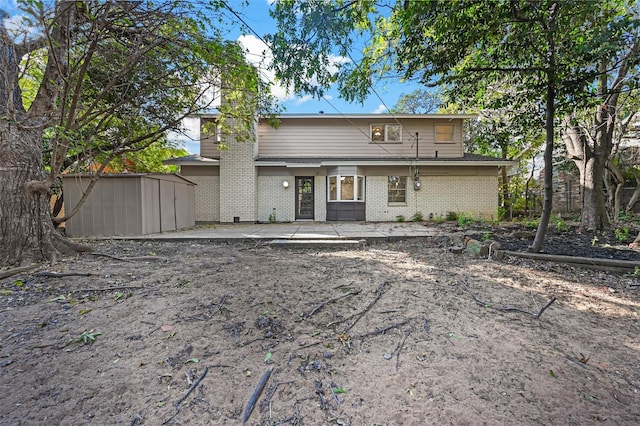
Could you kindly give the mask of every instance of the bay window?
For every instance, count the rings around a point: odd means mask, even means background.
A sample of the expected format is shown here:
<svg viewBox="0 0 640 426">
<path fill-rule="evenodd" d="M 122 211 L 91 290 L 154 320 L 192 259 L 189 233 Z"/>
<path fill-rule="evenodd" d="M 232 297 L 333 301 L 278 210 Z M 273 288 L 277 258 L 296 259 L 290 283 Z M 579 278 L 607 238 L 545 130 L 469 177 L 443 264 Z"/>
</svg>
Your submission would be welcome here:
<svg viewBox="0 0 640 426">
<path fill-rule="evenodd" d="M 354 175 L 333 175 L 328 177 L 328 201 L 364 201 L 365 180 L 364 176 Z"/>
</svg>

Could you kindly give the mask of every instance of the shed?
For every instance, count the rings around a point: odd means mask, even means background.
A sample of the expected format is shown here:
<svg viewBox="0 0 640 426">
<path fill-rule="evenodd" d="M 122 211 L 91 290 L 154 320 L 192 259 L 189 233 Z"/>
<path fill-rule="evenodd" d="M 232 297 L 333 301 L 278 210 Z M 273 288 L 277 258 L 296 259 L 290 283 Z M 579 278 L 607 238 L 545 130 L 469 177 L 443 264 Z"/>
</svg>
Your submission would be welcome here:
<svg viewBox="0 0 640 426">
<path fill-rule="evenodd" d="M 177 174 L 147 174 L 124 173 L 102 175 L 99 179 L 80 210 L 65 223 L 67 236 L 133 236 L 172 231 L 195 225 L 195 183 Z M 76 206 L 92 179 L 90 174 L 63 175 L 64 209 L 69 212 Z"/>
</svg>

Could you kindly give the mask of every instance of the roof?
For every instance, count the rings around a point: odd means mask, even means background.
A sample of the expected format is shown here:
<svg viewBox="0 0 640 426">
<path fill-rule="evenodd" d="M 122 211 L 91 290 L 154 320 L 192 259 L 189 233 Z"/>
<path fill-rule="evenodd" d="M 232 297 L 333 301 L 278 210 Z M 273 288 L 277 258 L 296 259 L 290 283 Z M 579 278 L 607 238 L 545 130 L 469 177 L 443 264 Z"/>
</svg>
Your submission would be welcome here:
<svg viewBox="0 0 640 426">
<path fill-rule="evenodd" d="M 477 118 L 479 114 L 392 114 L 388 113 L 384 114 L 368 113 L 348 113 L 344 114 L 328 113 L 284 113 L 276 116 L 276 118 L 283 119 L 308 119 L 312 118 L 317 119 L 383 119 L 391 120 L 398 119 L 470 119 Z M 204 113 L 196 116 L 204 118 L 214 118 L 219 116 L 219 113 Z"/>
<path fill-rule="evenodd" d="M 256 159 L 256 166 L 312 167 L 332 166 L 341 165 L 376 166 L 377 165 L 387 166 L 412 164 L 410 165 L 467 166 L 512 166 L 516 165 L 516 161 L 473 154 L 464 154 L 464 156 L 456 158 L 430 157 L 395 157 L 391 158 L 371 157 L 328 157 L 298 158 L 294 157 L 278 158 L 260 158 Z"/>
<path fill-rule="evenodd" d="M 168 165 L 176 165 L 183 166 L 187 165 L 210 166 L 215 166 L 220 164 L 219 160 L 201 156 L 202 155 L 197 154 L 193 154 L 187 156 L 169 159 L 163 161 L 163 164 Z"/>
<path fill-rule="evenodd" d="M 196 183 L 181 175 L 176 173 L 125 173 L 104 173 L 99 175 L 97 179 L 134 178 L 143 178 L 161 180 L 165 180 L 176 181 L 174 180 L 184 181 L 190 184 L 196 185 Z M 62 179 L 83 178 L 88 178 L 92 179 L 96 177 L 96 175 L 91 173 L 76 173 L 72 174 L 66 174 L 62 175 Z"/>
<path fill-rule="evenodd" d="M 391 157 L 316 157 L 298 158 L 294 157 L 266 158 L 259 158 L 255 159 L 256 166 L 287 167 L 315 167 L 345 165 L 372 166 L 379 165 L 388 166 L 409 164 L 414 165 L 478 166 L 515 166 L 516 161 L 473 154 L 465 154 L 460 158 L 426 157 Z M 205 166 L 218 166 L 220 161 L 196 154 L 163 161 L 163 164 Z"/>
</svg>

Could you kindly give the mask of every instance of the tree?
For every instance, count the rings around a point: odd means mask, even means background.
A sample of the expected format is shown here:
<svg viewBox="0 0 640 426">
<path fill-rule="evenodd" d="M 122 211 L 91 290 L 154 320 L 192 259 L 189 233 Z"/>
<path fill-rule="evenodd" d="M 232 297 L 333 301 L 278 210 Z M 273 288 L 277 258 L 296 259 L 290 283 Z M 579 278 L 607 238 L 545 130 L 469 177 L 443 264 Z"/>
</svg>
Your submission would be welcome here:
<svg viewBox="0 0 640 426">
<path fill-rule="evenodd" d="M 396 104 L 391 110 L 392 113 L 425 114 L 436 113 L 442 105 L 441 93 L 437 91 L 431 90 L 417 89 L 411 93 L 401 95 Z"/>
<path fill-rule="evenodd" d="M 607 179 L 607 169 L 614 171 L 613 157 L 616 137 L 620 137 L 625 133 L 625 129 L 637 111 L 637 103 L 630 109 L 625 107 L 624 100 L 634 99 L 629 93 L 638 90 L 640 47 L 640 38 L 638 32 L 640 14 L 637 3 L 627 9 L 627 13 L 611 24 L 607 32 L 602 33 L 602 43 L 607 46 L 593 64 L 599 72 L 589 93 L 592 99 L 590 110 L 577 109 L 563 120 L 562 136 L 566 146 L 569 158 L 573 160 L 580 173 L 582 192 L 582 227 L 591 230 L 599 230 L 608 227 L 610 223 L 605 194 L 605 186 Z M 617 189 L 610 190 L 612 201 L 625 183 L 621 180 Z M 616 217 L 621 206 L 612 205 L 611 216 Z"/>
<path fill-rule="evenodd" d="M 301 90 L 321 94 L 323 85 L 337 81 L 339 90 L 346 99 L 362 100 L 370 91 L 373 80 L 392 71 L 398 72 L 406 79 L 417 78 L 426 85 L 441 85 L 463 99 L 481 98 L 490 83 L 507 79 L 518 82 L 520 97 L 510 99 L 517 106 L 521 101 L 536 102 L 545 123 L 545 150 L 544 199 L 541 219 L 531 250 L 540 251 L 551 215 L 552 195 L 553 150 L 558 115 L 589 102 L 588 88 L 604 70 L 594 66 L 602 56 L 608 56 L 618 45 L 633 24 L 623 18 L 625 10 L 621 0 L 587 1 L 570 3 L 553 0 L 499 0 L 490 2 L 466 1 L 449 2 L 437 1 L 398 1 L 377 10 L 375 3 L 366 1 L 300 2 L 290 0 L 278 2 L 274 15 L 278 21 L 278 32 L 269 38 L 273 47 L 277 76 Z M 364 33 L 371 33 L 370 41 L 363 50 L 359 63 L 344 61 L 337 73 L 322 68 L 334 54 L 349 55 L 347 46 Z M 317 84 L 310 84 L 312 75 Z"/>
<path fill-rule="evenodd" d="M 127 153 L 138 151 L 163 138 L 166 131 L 179 129 L 182 117 L 212 107 L 212 89 L 223 87 L 230 101 L 219 108 L 225 117 L 234 115 L 236 119 L 227 121 L 250 133 L 253 113 L 262 102 L 256 93 L 262 93 L 257 73 L 246 63 L 239 45 L 224 40 L 222 27 L 210 25 L 209 19 L 219 16 L 216 2 L 209 8 L 194 9 L 190 2 L 54 2 L 24 1 L 21 5 L 29 24 L 37 29 L 33 38 L 8 30 L 3 19 L 0 25 L 0 225 L 0 266 L 44 260 L 55 261 L 59 255 L 84 248 L 64 238 L 54 229 L 49 210 L 49 194 L 63 170 L 73 164 L 85 164 L 95 159 L 101 160 L 93 182 L 111 161 Z"/>
</svg>

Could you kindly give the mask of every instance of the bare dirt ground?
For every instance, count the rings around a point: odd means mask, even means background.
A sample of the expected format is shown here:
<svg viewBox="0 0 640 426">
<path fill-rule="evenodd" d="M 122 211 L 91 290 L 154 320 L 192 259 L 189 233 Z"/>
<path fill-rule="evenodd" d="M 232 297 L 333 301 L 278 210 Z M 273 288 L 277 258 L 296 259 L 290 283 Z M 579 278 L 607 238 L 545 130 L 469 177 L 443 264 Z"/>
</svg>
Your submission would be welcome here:
<svg viewBox="0 0 640 426">
<path fill-rule="evenodd" d="M 115 257 L 87 254 L 0 281 L 0 422 L 4 425 L 192 425 L 237 424 L 266 425 L 353 425 L 494 424 L 640 425 L 640 282 L 639 278 L 509 257 L 499 261 L 449 252 L 452 239 L 444 231 L 440 237 L 370 244 L 361 249 L 281 249 L 260 242 L 237 244 L 110 241 L 92 242 L 97 252 Z M 637 252 L 588 244 L 591 253 L 640 259 Z M 494 229 L 491 235 L 505 244 L 527 244 L 526 238 L 507 229 Z M 569 233 L 550 237 L 548 247 L 572 247 L 570 242 L 590 237 Z M 91 273 L 86 276 L 55 277 L 38 275 L 37 271 Z M 248 401 L 270 371 L 253 411 L 247 410 Z"/>
</svg>

